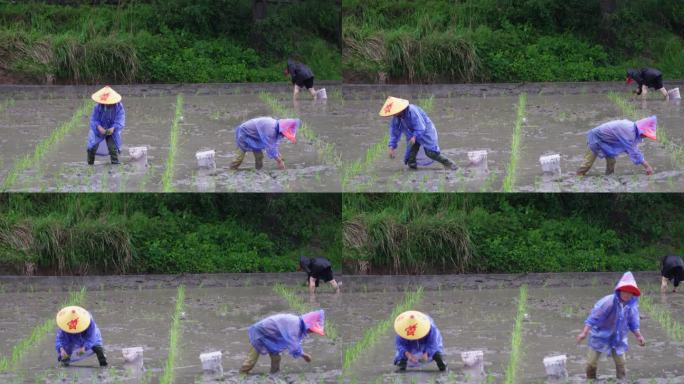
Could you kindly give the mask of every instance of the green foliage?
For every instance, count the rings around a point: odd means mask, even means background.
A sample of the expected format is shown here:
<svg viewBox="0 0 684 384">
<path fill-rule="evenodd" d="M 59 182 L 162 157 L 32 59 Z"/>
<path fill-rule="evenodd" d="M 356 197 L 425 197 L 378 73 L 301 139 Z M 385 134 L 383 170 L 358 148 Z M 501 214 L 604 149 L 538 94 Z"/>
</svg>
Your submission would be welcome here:
<svg viewBox="0 0 684 384">
<path fill-rule="evenodd" d="M 64 194 L 0 194 L 0 270 L 21 274 L 26 263 L 34 263 L 39 273 L 79 274 L 98 273 L 269 272 L 295 271 L 300 254 L 327 256 L 336 267 L 340 266 L 341 254 L 339 220 L 340 204 L 338 196 L 323 194 L 254 195 L 224 194 Z"/>
<path fill-rule="evenodd" d="M 160 378 L 160 384 L 173 384 L 175 374 L 174 369 L 176 360 L 179 353 L 179 347 L 181 328 L 180 320 L 183 312 L 185 295 L 185 287 L 181 284 L 177 290 L 176 304 L 174 312 L 172 316 L 172 321 L 169 333 L 169 344 L 167 356 L 162 375 Z"/>
<path fill-rule="evenodd" d="M 684 249 L 684 229 L 682 208 L 683 197 L 664 194 L 632 195 L 556 195 L 520 194 L 513 195 L 389 194 L 385 195 L 345 195 L 343 201 L 343 226 L 345 254 L 349 264 L 361 260 L 369 261 L 372 269 L 397 273 L 418 273 L 428 271 L 500 273 L 649 270 L 657 269 L 660 258 L 668 252 L 679 252 Z M 442 234 L 442 241 L 458 237 L 460 248 L 441 246 L 434 234 Z"/>
<path fill-rule="evenodd" d="M 511 338 L 511 352 L 506 370 L 504 384 L 514 384 L 518 383 L 517 376 L 519 363 L 522 358 L 522 352 L 521 348 L 522 340 L 522 332 L 524 316 L 526 310 L 527 290 L 527 286 L 523 284 L 520 288 L 518 300 L 517 310 L 514 327 Z"/>
<path fill-rule="evenodd" d="M 583 0 L 556 1 L 552 0 L 521 0 L 514 3 L 497 0 L 467 0 L 456 2 L 433 0 L 417 2 L 405 0 L 383 0 L 371 2 L 348 0 L 343 3 L 344 72 L 353 79 L 373 80 L 378 72 L 389 73 L 391 81 L 427 82 L 450 81 L 461 82 L 484 81 L 566 81 L 621 80 L 627 67 L 656 66 L 671 79 L 684 77 L 684 70 L 680 64 L 684 55 L 682 24 L 684 8 L 679 2 L 658 0 L 617 2 L 617 9 L 611 13 L 602 11 L 597 1 Z"/>
<path fill-rule="evenodd" d="M 169 147 L 166 164 L 162 178 L 163 192 L 173 192 L 173 186 L 172 181 L 174 173 L 175 162 L 175 158 L 177 150 L 177 146 L 178 136 L 180 132 L 180 120 L 182 119 L 183 109 L 183 98 L 182 94 L 177 94 L 175 112 L 170 133 L 169 142 Z"/>
<path fill-rule="evenodd" d="M 334 1 L 307 0 L 290 4 L 269 4 L 266 17 L 258 22 L 252 22 L 252 0 L 173 0 L 161 2 L 126 2 L 122 5 L 92 5 L 84 0 L 80 6 L 52 5 L 35 2 L 28 4 L 0 4 L 0 66 L 22 81 L 43 82 L 47 75 L 54 75 L 59 82 L 95 83 L 100 82 L 247 82 L 285 80 L 282 70 L 288 57 L 293 54 L 312 67 L 317 79 L 340 80 L 339 10 Z"/>
<path fill-rule="evenodd" d="M 512 192 L 517 178 L 517 166 L 520 154 L 520 148 L 522 137 L 522 125 L 525 114 L 526 94 L 522 93 L 519 97 L 519 101 L 517 109 L 517 115 L 511 142 L 511 155 L 507 166 L 505 178 L 503 182 L 503 192 Z"/>
</svg>

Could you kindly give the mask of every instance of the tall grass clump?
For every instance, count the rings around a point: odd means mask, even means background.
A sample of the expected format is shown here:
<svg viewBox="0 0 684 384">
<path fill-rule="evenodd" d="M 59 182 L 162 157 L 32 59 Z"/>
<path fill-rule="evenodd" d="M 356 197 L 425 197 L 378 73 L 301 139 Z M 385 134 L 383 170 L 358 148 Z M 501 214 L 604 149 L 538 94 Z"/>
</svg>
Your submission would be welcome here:
<svg viewBox="0 0 684 384">
<path fill-rule="evenodd" d="M 92 108 L 92 101 L 86 100 L 79 109 L 78 108 L 71 118 L 56 129 L 52 131 L 48 137 L 37 144 L 32 154 L 26 156 L 18 160 L 10 170 L 0 186 L 0 190 L 5 191 L 9 189 L 16 181 L 20 173 L 38 165 L 45 155 L 51 151 L 63 138 L 77 127 L 81 121 L 82 117 Z"/>
<path fill-rule="evenodd" d="M 352 206 L 357 201 L 363 203 L 363 198 L 358 200 L 353 195 L 344 201 L 343 232 L 344 247 L 352 258 L 369 261 L 372 267 L 394 274 L 421 274 L 433 271 L 452 271 L 456 273 L 464 273 L 470 265 L 475 247 L 462 214 L 458 213 L 460 198 L 434 199 L 432 195 L 418 194 L 398 194 L 386 197 L 382 205 L 361 208 Z M 373 196 L 366 201 L 373 202 Z"/>
<path fill-rule="evenodd" d="M 180 119 L 182 118 L 183 110 L 183 95 L 178 93 L 176 101 L 176 108 L 169 139 L 169 150 L 167 158 L 166 165 L 162 178 L 162 188 L 163 192 L 173 192 L 173 180 L 175 160 L 177 149 L 178 136 L 180 131 Z"/>
<path fill-rule="evenodd" d="M 517 178 L 517 166 L 520 154 L 520 147 L 522 136 L 522 129 L 523 119 L 525 115 L 526 94 L 522 93 L 519 97 L 516 120 L 511 143 L 511 156 L 507 168 L 507 172 L 503 182 L 503 192 L 512 192 Z"/>
<path fill-rule="evenodd" d="M 49 332 L 55 328 L 55 319 L 51 317 L 33 328 L 29 336 L 21 340 L 12 347 L 11 356 L 0 358 L 0 373 L 15 369 L 20 361 L 27 352 L 31 346 L 37 345 Z M 86 290 L 83 286 L 81 290 L 69 293 L 69 297 L 64 301 L 58 310 L 66 306 L 76 305 L 83 306 L 85 302 L 86 294 Z"/>
<path fill-rule="evenodd" d="M 160 384 L 169 384 L 173 383 L 174 377 L 174 372 L 176 360 L 179 351 L 178 347 L 180 342 L 180 334 L 181 330 L 180 319 L 184 307 L 185 289 L 184 285 L 180 285 L 177 290 L 176 304 L 174 312 L 172 316 L 172 321 L 169 333 L 169 345 L 167 359 L 164 366 L 162 374 L 160 378 Z"/>
<path fill-rule="evenodd" d="M 668 136 L 666 127 L 660 122 L 658 124 L 657 134 L 658 142 L 662 144 L 668 152 L 672 160 L 680 166 L 684 166 L 684 147 L 672 141 Z M 610 92 L 607 97 L 630 119 L 634 121 L 647 117 L 647 115 L 639 112 L 630 101 L 620 96 L 618 93 Z"/>
<path fill-rule="evenodd" d="M 421 97 L 417 99 L 417 105 L 421 107 L 428 114 L 433 112 L 434 108 L 434 95 L 430 95 L 429 97 Z"/>
<path fill-rule="evenodd" d="M 680 342 L 684 342 L 684 324 L 678 321 L 667 308 L 654 302 L 652 298 L 648 296 L 642 296 L 639 301 L 640 307 L 644 309 L 646 313 L 660 325 L 663 328 L 670 338 Z"/>
<path fill-rule="evenodd" d="M 505 377 L 504 384 L 517 384 L 518 382 L 517 375 L 519 362 L 521 358 L 522 329 L 523 325 L 524 315 L 526 311 L 527 291 L 527 286 L 525 285 L 520 287 L 515 323 L 511 338 L 511 351 L 507 367 L 505 373 Z"/>
<path fill-rule="evenodd" d="M 361 339 L 349 347 L 344 351 L 343 364 L 343 372 L 347 374 L 354 363 L 366 352 L 374 346 L 377 342 L 392 326 L 396 317 L 403 312 L 413 309 L 423 298 L 423 287 L 418 287 L 417 291 L 406 291 L 401 302 L 396 305 L 389 316 L 365 331 Z"/>
<path fill-rule="evenodd" d="M 325 163 L 338 167 L 342 165 L 341 157 L 337 152 L 334 144 L 327 142 L 319 137 L 305 122 L 302 122 L 298 130 L 298 134 L 313 143 L 319 155 Z M 282 105 L 275 96 L 267 92 L 261 92 L 259 95 L 260 99 L 270 108 L 273 113 L 281 118 L 286 117 L 294 117 L 295 115 L 294 111 Z"/>
<path fill-rule="evenodd" d="M 344 190 L 354 177 L 369 171 L 375 162 L 387 152 L 387 144 L 389 140 L 389 134 L 386 133 L 382 140 L 368 148 L 364 157 L 353 162 L 343 168 L 341 181 L 342 189 Z"/>
<path fill-rule="evenodd" d="M 301 314 L 307 313 L 315 310 L 315 308 L 308 304 L 298 296 L 295 290 L 287 288 L 284 284 L 278 283 L 274 285 L 273 290 L 276 293 L 288 302 L 288 304 L 292 309 Z M 338 339 L 338 332 L 336 326 L 326 317 L 324 326 L 326 335 L 328 338 L 334 341 Z"/>
</svg>

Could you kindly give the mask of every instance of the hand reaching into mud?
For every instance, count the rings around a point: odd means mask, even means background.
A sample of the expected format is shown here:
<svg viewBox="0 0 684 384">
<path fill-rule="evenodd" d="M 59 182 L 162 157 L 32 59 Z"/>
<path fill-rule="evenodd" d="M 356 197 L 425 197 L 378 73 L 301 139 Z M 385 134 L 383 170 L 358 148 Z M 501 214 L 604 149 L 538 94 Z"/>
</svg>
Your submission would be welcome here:
<svg viewBox="0 0 684 384">
<path fill-rule="evenodd" d="M 416 137 L 414 137 L 416 136 L 412 137 L 409 141 L 410 144 L 413 145 L 416 143 Z"/>
<path fill-rule="evenodd" d="M 62 360 L 69 358 L 69 356 L 64 348 L 60 347 L 60 355 Z"/>
<path fill-rule="evenodd" d="M 427 352 L 424 352 L 422 356 L 421 357 L 421 362 L 427 362 L 428 360 L 428 356 Z"/>
<path fill-rule="evenodd" d="M 643 336 L 637 331 L 635 334 L 635 336 L 639 345 L 643 347 L 644 345 L 645 347 L 645 340 Z"/>
<path fill-rule="evenodd" d="M 105 135 L 107 131 L 103 127 L 99 126 L 97 128 L 98 132 L 102 135 Z"/>
<path fill-rule="evenodd" d="M 418 362 L 418 358 L 414 355 L 409 352 L 406 352 L 405 355 L 410 362 L 414 364 L 417 364 Z"/>
<path fill-rule="evenodd" d="M 277 158 L 276 161 L 278 169 L 282 170 L 286 170 L 284 161 L 280 158 Z"/>
<path fill-rule="evenodd" d="M 396 156 L 396 149 L 390 148 L 389 151 L 389 158 L 394 159 Z"/>
<path fill-rule="evenodd" d="M 81 347 L 77 352 L 77 355 L 80 356 L 84 354 L 85 354 L 86 350 L 85 346 Z"/>
<path fill-rule="evenodd" d="M 305 353 L 304 354 L 303 352 L 302 357 L 307 363 L 310 363 L 312 360 L 311 356 L 309 354 Z"/>
</svg>

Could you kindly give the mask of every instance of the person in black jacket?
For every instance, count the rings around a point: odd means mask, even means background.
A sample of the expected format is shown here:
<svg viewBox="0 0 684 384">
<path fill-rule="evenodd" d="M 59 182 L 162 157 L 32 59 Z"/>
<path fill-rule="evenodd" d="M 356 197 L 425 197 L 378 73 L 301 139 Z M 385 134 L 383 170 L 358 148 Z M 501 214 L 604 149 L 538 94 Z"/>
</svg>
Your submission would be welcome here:
<svg viewBox="0 0 684 384">
<path fill-rule="evenodd" d="M 676 292 L 680 282 L 684 280 L 684 262 L 680 256 L 670 255 L 664 257 L 661 262 L 662 267 L 661 272 L 662 277 L 661 282 L 661 292 L 665 292 L 667 289 L 669 279 L 673 281 L 674 287 L 673 292 Z"/>
<path fill-rule="evenodd" d="M 332 267 L 330 261 L 322 257 L 315 257 L 311 258 L 304 256 L 300 256 L 300 270 L 307 272 L 307 286 L 308 284 L 310 294 L 314 294 L 316 289 L 319 285 L 320 278 L 325 282 L 329 282 L 336 291 L 336 294 L 340 292 L 339 284 L 336 281 L 333 276 Z"/>
<path fill-rule="evenodd" d="M 310 68 L 302 63 L 289 58 L 285 71 L 285 75 L 291 76 L 292 84 L 294 85 L 293 96 L 295 99 L 299 92 L 300 88 L 307 88 L 313 97 L 316 98 L 316 91 L 313 85 L 314 83 L 314 75 Z"/>
<path fill-rule="evenodd" d="M 662 73 L 657 69 L 646 67 L 639 70 L 635 69 L 631 69 L 627 70 L 627 76 L 626 83 L 629 84 L 636 82 L 638 86 L 635 92 L 638 95 L 642 95 L 642 98 L 645 98 L 648 92 L 649 87 L 654 89 L 662 93 L 666 100 L 669 100 L 669 95 L 663 84 L 663 80 Z"/>
</svg>

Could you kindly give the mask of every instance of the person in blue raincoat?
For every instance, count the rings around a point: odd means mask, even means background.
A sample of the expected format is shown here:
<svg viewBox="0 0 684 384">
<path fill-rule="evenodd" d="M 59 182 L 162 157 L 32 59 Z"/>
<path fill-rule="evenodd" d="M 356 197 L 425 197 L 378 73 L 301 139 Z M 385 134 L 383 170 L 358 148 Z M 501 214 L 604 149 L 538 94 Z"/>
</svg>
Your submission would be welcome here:
<svg viewBox="0 0 684 384">
<path fill-rule="evenodd" d="M 55 347 L 57 354 L 57 359 L 63 366 L 67 366 L 72 362 L 76 362 L 82 360 L 95 354 L 101 367 L 107 367 L 107 362 L 103 347 L 103 341 L 100 331 L 90 313 L 82 307 L 76 306 L 68 306 L 60 310 L 56 316 L 56 321 L 58 328 L 55 339 Z"/>
<path fill-rule="evenodd" d="M 640 295 L 640 291 L 631 272 L 625 272 L 618 282 L 613 293 L 604 297 L 598 301 L 585 321 L 583 329 L 576 339 L 578 343 L 585 339 L 589 334 L 588 346 L 589 346 L 586 371 L 587 379 L 596 379 L 598 359 L 602 353 L 611 355 L 615 362 L 617 378 L 621 380 L 626 377 L 625 354 L 628 349 L 628 333 L 632 332 L 641 346 L 645 346 L 645 341 L 640 332 L 640 325 L 639 312 L 637 300 Z"/>
<path fill-rule="evenodd" d="M 293 358 L 302 357 L 308 364 L 312 360 L 311 356 L 302 350 L 302 341 L 310 332 L 325 336 L 324 321 L 325 316 L 323 310 L 317 310 L 300 316 L 291 314 L 278 314 L 270 316 L 252 325 L 249 329 L 249 336 L 251 347 L 247 358 L 243 363 L 239 372 L 245 374 L 250 372 L 256 364 L 260 355 L 269 354 L 271 361 L 270 373 L 275 373 L 279 371 L 281 358 L 280 353 L 287 350 Z"/>
<path fill-rule="evenodd" d="M 122 142 L 121 135 L 125 125 L 125 112 L 123 104 L 121 102 L 121 96 L 110 87 L 106 86 L 92 95 L 92 99 L 97 103 L 93 109 L 90 120 L 90 127 L 87 146 L 87 161 L 89 165 L 94 165 L 95 155 L 106 155 L 102 149 L 98 150 L 102 142 L 105 142 L 112 164 L 119 164 L 118 155 L 121 151 Z"/>
<path fill-rule="evenodd" d="M 389 96 L 378 114 L 384 117 L 392 117 L 389 126 L 389 141 L 388 145 L 390 158 L 394 158 L 397 146 L 402 134 L 406 136 L 407 146 L 404 157 L 404 163 L 408 165 L 411 169 L 417 169 L 419 152 L 422 147 L 425 156 L 430 159 L 441 163 L 445 168 L 453 170 L 459 169 L 454 162 L 442 155 L 438 143 L 438 139 L 437 132 L 434 125 L 425 112 L 418 106 L 410 104 L 408 100 L 393 97 Z M 428 165 L 433 161 L 429 161 L 420 165 Z"/>
<path fill-rule="evenodd" d="M 606 176 L 614 173 L 617 156 L 623 153 L 627 153 L 632 161 L 636 165 L 641 165 L 646 169 L 646 174 L 651 175 L 653 170 L 638 147 L 644 137 L 656 141 L 656 136 L 657 120 L 656 116 L 651 116 L 634 122 L 626 119 L 610 121 L 590 130 L 587 134 L 588 149 L 585 154 L 583 163 L 577 172 L 577 176 L 584 176 L 591 168 L 597 157 L 606 158 Z"/>
<path fill-rule="evenodd" d="M 296 134 L 297 130 L 301 124 L 301 120 L 297 119 L 277 119 L 270 117 L 258 117 L 245 122 L 236 128 L 235 138 L 237 147 L 233 160 L 230 165 L 230 169 L 237 170 L 242 163 L 247 152 L 253 152 L 255 160 L 255 168 L 258 170 L 263 167 L 263 151 L 265 150 L 267 154 L 270 158 L 275 160 L 279 169 L 284 170 L 285 166 L 284 162 L 278 148 L 282 137 L 286 138 L 293 143 L 296 143 Z"/>
<path fill-rule="evenodd" d="M 437 364 L 439 371 L 445 371 L 447 367 L 443 360 L 443 343 L 440 331 L 435 324 L 432 318 L 427 315 L 417 311 L 407 311 L 396 317 L 394 324 L 394 328 L 397 335 L 395 340 L 396 354 L 395 352 L 394 364 L 398 366 L 398 371 L 405 371 L 407 367 L 415 367 L 423 363 L 433 361 Z"/>
</svg>

